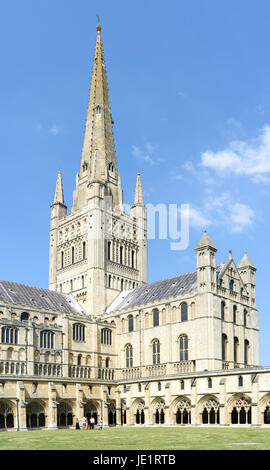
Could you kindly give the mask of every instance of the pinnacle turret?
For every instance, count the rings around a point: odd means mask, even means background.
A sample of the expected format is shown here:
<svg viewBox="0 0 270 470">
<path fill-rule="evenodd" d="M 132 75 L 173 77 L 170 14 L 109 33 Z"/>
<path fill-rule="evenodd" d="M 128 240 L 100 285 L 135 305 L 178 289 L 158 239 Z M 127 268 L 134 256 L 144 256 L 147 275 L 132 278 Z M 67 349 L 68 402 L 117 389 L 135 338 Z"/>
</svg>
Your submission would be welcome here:
<svg viewBox="0 0 270 470">
<path fill-rule="evenodd" d="M 137 176 L 135 192 L 134 201 L 134 206 L 137 205 L 144 205 L 143 195 L 141 182 L 140 173 L 138 173 Z"/>
<path fill-rule="evenodd" d="M 241 268 L 250 267 L 256 270 L 256 266 L 253 263 L 248 256 L 246 252 L 245 253 L 242 259 L 238 265 L 238 268 Z"/>
<path fill-rule="evenodd" d="M 205 230 L 203 235 L 201 239 L 196 246 L 195 249 L 196 250 L 207 247 L 211 247 L 214 251 L 217 251 L 217 249 L 216 247 L 207 234 L 206 230 Z"/>
<path fill-rule="evenodd" d="M 63 205 L 65 205 L 64 201 L 63 186 L 62 182 L 62 178 L 60 170 L 58 171 L 56 187 L 54 199 L 53 205 L 59 203 Z"/>
</svg>

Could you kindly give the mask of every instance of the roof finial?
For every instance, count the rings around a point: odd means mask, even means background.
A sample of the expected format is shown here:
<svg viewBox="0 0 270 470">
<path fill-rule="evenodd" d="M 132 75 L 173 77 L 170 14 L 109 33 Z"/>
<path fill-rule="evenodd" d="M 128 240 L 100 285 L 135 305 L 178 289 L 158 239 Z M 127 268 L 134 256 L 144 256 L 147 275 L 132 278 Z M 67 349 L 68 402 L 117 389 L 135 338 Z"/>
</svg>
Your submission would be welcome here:
<svg viewBox="0 0 270 470">
<path fill-rule="evenodd" d="M 97 16 L 98 23 L 96 28 L 98 30 L 96 31 L 101 31 L 100 19 L 99 15 L 95 15 Z"/>
</svg>

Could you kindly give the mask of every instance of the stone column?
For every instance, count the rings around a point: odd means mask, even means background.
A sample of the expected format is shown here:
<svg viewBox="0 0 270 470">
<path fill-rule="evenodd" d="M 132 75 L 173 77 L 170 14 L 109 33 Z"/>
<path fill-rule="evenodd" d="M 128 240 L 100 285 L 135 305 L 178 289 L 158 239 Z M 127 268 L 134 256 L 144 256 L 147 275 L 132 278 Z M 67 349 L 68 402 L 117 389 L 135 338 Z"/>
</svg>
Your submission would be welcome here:
<svg viewBox="0 0 270 470">
<path fill-rule="evenodd" d="M 48 424 L 47 428 L 50 429 L 56 429 L 57 427 L 57 409 L 56 392 L 56 388 L 53 382 L 49 382 L 48 385 L 48 396 L 49 400 L 48 405 Z"/>
<path fill-rule="evenodd" d="M 259 408 L 258 404 L 259 398 L 259 378 L 258 374 L 253 374 L 251 375 L 252 383 L 252 390 L 251 395 L 252 395 L 251 416 L 251 422 L 252 426 L 259 426 L 262 424 L 260 411 Z"/>
<path fill-rule="evenodd" d="M 26 407 L 25 394 L 25 390 L 24 385 L 22 381 L 18 381 L 17 384 L 17 397 L 19 401 L 18 402 L 18 407 L 16 405 L 16 413 L 17 415 L 17 410 L 18 408 L 17 424 L 20 430 L 27 430 L 26 419 Z"/>
<path fill-rule="evenodd" d="M 196 381 L 195 377 L 194 379 L 191 379 L 191 410 L 190 408 L 191 416 L 191 425 L 196 425 L 200 424 L 200 416 L 197 416 L 196 408 L 197 400 Z"/>
<path fill-rule="evenodd" d="M 173 422 L 172 415 L 172 411 L 170 407 L 171 403 L 171 384 L 169 381 L 165 386 L 165 401 L 166 405 L 164 410 L 165 418 L 165 425 L 170 425 L 174 424 Z"/>
<path fill-rule="evenodd" d="M 121 426 L 121 394 L 120 390 L 117 390 L 116 393 L 116 422 L 117 426 Z"/>
<path fill-rule="evenodd" d="M 106 401 L 107 389 L 105 386 L 101 386 L 101 398 L 102 402 L 101 405 L 102 409 L 101 411 L 103 414 L 103 422 L 104 426 L 108 426 L 108 408 L 106 404 L 105 406 Z"/>
<path fill-rule="evenodd" d="M 145 403 L 144 411 L 145 415 L 145 423 L 146 425 L 150 425 L 154 423 L 152 423 L 151 408 L 151 401 L 150 386 L 151 386 L 149 383 L 145 385 L 145 399 L 144 397 Z"/>
<path fill-rule="evenodd" d="M 227 402 L 226 395 L 226 379 L 222 377 L 219 383 L 219 403 L 220 401 L 219 415 L 220 425 L 227 425 L 226 418 L 227 420 L 227 415 L 225 406 L 226 400 Z"/>
<path fill-rule="evenodd" d="M 85 403 L 83 400 L 83 390 L 81 384 L 76 383 L 76 411 L 75 422 L 78 417 L 81 426 L 83 415 L 84 417 L 84 407 Z"/>
</svg>

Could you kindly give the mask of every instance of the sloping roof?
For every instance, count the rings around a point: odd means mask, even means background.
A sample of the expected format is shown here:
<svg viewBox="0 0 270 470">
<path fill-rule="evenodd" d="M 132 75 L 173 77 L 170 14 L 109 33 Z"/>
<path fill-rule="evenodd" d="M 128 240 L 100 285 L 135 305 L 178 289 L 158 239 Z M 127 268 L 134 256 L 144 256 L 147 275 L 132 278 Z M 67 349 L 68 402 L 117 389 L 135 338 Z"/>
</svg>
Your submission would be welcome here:
<svg viewBox="0 0 270 470">
<path fill-rule="evenodd" d="M 118 311 L 137 306 L 180 295 L 189 293 L 195 291 L 197 287 L 197 272 L 195 271 L 171 278 L 155 282 L 127 291 L 121 292 L 106 310 L 107 313 Z"/>
<path fill-rule="evenodd" d="M 82 306 L 69 294 L 65 294 L 50 290 L 34 287 L 13 282 L 4 281 L 0 281 L 0 301 L 27 306 L 36 307 L 66 313 L 70 313 L 82 315 L 86 315 L 86 313 Z"/>
</svg>

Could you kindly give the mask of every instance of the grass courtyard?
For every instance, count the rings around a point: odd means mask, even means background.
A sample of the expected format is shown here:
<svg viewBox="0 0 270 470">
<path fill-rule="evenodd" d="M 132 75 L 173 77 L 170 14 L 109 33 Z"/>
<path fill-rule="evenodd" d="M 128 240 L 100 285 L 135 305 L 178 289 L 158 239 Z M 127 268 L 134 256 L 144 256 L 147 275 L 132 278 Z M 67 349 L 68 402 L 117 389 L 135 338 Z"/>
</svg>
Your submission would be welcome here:
<svg viewBox="0 0 270 470">
<path fill-rule="evenodd" d="M 0 450 L 123 450 L 237 450 L 270 450 L 270 429 L 260 428 L 218 428 L 204 427 L 192 428 L 183 427 L 173 428 L 156 427 L 134 428 L 128 427 L 122 428 L 106 428 L 101 431 L 97 430 L 74 430 L 69 429 L 42 431 L 38 430 L 26 432 L 0 432 Z"/>
</svg>

